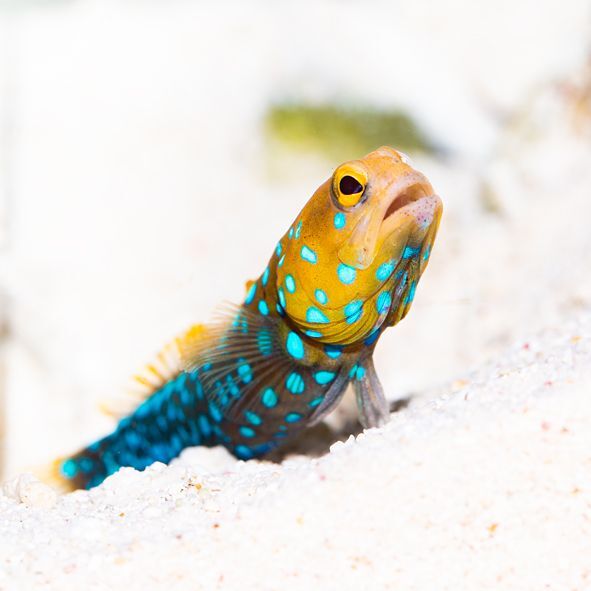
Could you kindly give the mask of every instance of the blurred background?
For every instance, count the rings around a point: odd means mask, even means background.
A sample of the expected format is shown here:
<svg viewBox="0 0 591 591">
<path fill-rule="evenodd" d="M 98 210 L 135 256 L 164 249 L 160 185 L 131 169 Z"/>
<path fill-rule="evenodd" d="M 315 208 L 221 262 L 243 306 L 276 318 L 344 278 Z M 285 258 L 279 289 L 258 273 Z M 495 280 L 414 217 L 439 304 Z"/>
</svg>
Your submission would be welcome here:
<svg viewBox="0 0 591 591">
<path fill-rule="evenodd" d="M 527 347 L 527 335 L 589 305 L 591 298 L 591 3 L 580 0 L 427 1 L 331 0 L 212 2 L 197 0 L 0 0 L 0 464 L 2 477 L 45 462 L 107 432 L 115 421 L 100 409 L 126 397 L 127 379 L 169 340 L 192 323 L 206 320 L 223 300 L 241 301 L 245 281 L 261 273 L 274 245 L 311 194 L 342 160 L 356 158 L 385 143 L 404 150 L 428 177 L 444 200 L 445 212 L 434 252 L 409 317 L 382 339 L 376 362 L 390 398 L 420 397 L 437 385 L 459 386 L 468 371 L 510 345 Z"/>
</svg>

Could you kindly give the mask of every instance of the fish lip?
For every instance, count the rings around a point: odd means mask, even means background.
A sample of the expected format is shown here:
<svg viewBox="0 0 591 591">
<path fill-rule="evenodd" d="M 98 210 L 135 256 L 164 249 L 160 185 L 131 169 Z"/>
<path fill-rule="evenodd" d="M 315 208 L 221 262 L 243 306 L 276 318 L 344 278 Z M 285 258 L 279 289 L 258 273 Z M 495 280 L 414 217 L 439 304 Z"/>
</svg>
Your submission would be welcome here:
<svg viewBox="0 0 591 591">
<path fill-rule="evenodd" d="M 424 175 L 417 171 L 411 171 L 394 182 L 389 188 L 388 194 L 392 197 L 386 202 L 383 215 L 382 224 L 399 211 L 408 205 L 425 197 L 430 197 L 435 195 L 433 188 L 430 183 Z"/>
</svg>

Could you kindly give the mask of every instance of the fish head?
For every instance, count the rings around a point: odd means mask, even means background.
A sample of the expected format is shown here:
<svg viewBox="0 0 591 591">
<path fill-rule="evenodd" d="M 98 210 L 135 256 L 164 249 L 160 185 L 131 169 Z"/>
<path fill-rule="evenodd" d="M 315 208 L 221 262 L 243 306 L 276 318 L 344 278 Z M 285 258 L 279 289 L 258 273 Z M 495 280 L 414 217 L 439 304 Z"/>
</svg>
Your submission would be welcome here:
<svg viewBox="0 0 591 591">
<path fill-rule="evenodd" d="M 359 159 L 346 162 L 337 167 L 332 176 L 318 188 L 279 243 L 277 249 L 275 278 L 279 307 L 295 326 L 310 337 L 324 343 L 347 345 L 379 335 L 382 328 L 396 323 L 407 313 L 413 298 L 417 283 L 428 262 L 442 212 L 442 202 L 425 176 L 413 168 L 406 155 L 389 147 L 382 147 Z"/>
</svg>

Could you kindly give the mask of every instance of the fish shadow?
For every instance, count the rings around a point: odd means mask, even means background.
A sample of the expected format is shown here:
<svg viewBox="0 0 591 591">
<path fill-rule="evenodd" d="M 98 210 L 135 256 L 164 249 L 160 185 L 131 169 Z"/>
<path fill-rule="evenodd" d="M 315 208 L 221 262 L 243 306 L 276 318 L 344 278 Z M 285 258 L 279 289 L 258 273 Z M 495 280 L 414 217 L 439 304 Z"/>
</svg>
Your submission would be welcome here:
<svg viewBox="0 0 591 591">
<path fill-rule="evenodd" d="M 264 459 L 278 464 L 290 456 L 301 455 L 315 458 L 326 454 L 334 443 L 347 440 L 351 435 L 356 436 L 363 432 L 363 428 L 357 418 L 348 417 L 336 428 L 332 427 L 324 421 L 303 431 L 285 445 L 269 453 Z M 412 399 L 412 395 L 390 402 L 390 414 L 401 411 L 409 405 Z"/>
</svg>

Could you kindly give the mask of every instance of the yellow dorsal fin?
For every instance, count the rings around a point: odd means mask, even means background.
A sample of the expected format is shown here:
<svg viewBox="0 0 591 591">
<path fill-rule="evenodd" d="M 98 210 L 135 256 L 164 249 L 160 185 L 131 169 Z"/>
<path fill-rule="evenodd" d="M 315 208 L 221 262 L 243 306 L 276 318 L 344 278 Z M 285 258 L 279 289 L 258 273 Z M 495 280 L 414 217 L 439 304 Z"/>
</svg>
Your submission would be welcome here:
<svg viewBox="0 0 591 591">
<path fill-rule="evenodd" d="M 185 367 L 184 361 L 188 351 L 192 351 L 198 342 L 205 338 L 207 334 L 206 326 L 202 324 L 197 324 L 190 327 L 187 331 L 170 342 L 157 354 L 152 362 L 145 365 L 143 369 L 132 377 L 132 386 L 123 398 L 101 401 L 99 405 L 100 412 L 112 418 L 119 419 L 128 414 L 140 403 L 180 373 Z"/>
</svg>

